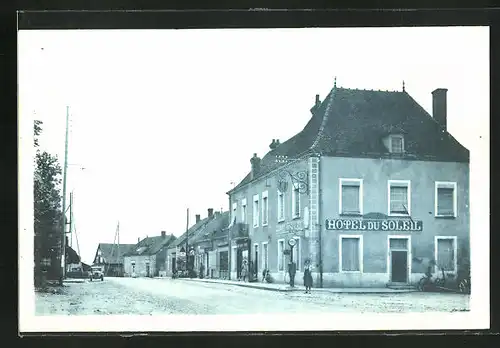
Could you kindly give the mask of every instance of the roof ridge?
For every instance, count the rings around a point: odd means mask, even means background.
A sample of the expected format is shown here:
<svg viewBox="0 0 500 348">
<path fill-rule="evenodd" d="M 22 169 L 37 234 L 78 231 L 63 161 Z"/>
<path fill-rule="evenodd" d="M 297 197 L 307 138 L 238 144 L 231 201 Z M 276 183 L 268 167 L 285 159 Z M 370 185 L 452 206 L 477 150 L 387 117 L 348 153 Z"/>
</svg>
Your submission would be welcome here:
<svg viewBox="0 0 500 348">
<path fill-rule="evenodd" d="M 326 107 L 323 117 L 322 122 L 318 130 L 318 132 L 315 139 L 309 149 L 312 150 L 317 146 L 324 133 L 325 128 L 328 121 L 328 117 L 333 101 L 337 87 L 335 85 L 331 90 L 327 106 Z"/>
</svg>

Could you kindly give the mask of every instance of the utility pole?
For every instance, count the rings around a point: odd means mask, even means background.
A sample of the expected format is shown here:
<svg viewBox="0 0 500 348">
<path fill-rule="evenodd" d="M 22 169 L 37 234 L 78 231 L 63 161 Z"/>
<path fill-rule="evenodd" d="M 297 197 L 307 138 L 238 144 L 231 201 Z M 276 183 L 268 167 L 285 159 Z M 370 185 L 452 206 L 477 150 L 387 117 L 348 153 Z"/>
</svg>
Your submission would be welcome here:
<svg viewBox="0 0 500 348">
<path fill-rule="evenodd" d="M 69 116 L 69 105 L 66 108 L 66 123 L 65 146 L 64 164 L 63 181 L 63 200 L 62 204 L 63 204 L 62 210 L 63 214 L 62 221 L 62 239 L 61 270 L 61 277 L 60 282 L 62 285 L 62 281 L 65 277 L 66 273 L 65 265 L 66 267 L 66 260 L 65 256 L 66 246 L 66 185 L 68 162 L 68 138 Z"/>
<path fill-rule="evenodd" d="M 188 240 L 189 236 L 188 231 L 189 233 L 189 208 L 187 208 L 187 216 L 186 233 L 186 269 L 187 271 L 189 269 L 188 265 L 189 261 L 189 244 Z"/>
<path fill-rule="evenodd" d="M 70 196 L 69 213 L 69 246 L 72 247 L 73 221 L 73 192 L 74 191 L 70 192 Z"/>
</svg>

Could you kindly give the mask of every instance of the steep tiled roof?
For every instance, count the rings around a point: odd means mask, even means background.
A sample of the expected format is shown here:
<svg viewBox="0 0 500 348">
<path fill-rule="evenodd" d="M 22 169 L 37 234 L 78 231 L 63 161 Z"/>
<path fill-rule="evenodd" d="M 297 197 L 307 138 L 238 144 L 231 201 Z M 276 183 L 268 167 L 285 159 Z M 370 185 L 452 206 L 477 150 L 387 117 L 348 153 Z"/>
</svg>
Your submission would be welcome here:
<svg viewBox="0 0 500 348">
<path fill-rule="evenodd" d="M 302 131 L 267 153 L 262 159 L 260 169 L 255 178 L 260 177 L 283 165 L 276 163 L 276 155 L 282 155 L 294 158 L 313 153 L 330 156 L 381 158 L 394 157 L 383 144 L 383 138 L 393 132 L 405 134 L 405 153 L 397 158 L 451 162 L 469 162 L 469 151 L 464 147 L 447 132 L 442 130 L 436 120 L 415 101 L 407 92 L 379 91 L 340 88 L 334 87 L 317 109 Z M 252 180 L 250 172 L 239 184 L 228 193 L 240 188 Z"/>
<path fill-rule="evenodd" d="M 169 247 L 176 247 L 181 245 L 186 242 L 186 236 L 189 235 L 189 241 L 196 236 L 196 234 L 200 231 L 202 226 L 203 226 L 209 222 L 210 218 L 206 217 L 207 218 L 202 219 L 197 223 L 196 223 L 189 228 L 187 232 L 185 232 L 180 236 L 176 239 L 176 241 Z"/>
<path fill-rule="evenodd" d="M 207 224 L 203 226 L 193 239 L 189 243 L 195 243 L 212 238 L 216 238 L 221 237 L 227 235 L 227 231 L 225 230 L 229 223 L 230 216 L 228 211 L 219 214 L 214 216 L 214 218 L 207 222 Z"/>
<path fill-rule="evenodd" d="M 149 255 L 154 255 L 160 251 L 164 246 L 167 246 L 176 241 L 176 237 L 172 235 L 168 235 L 164 236 L 159 236 L 149 237 L 145 238 L 131 248 L 124 256 Z"/>
<path fill-rule="evenodd" d="M 103 257 L 106 263 L 115 264 L 123 263 L 123 258 L 124 254 L 128 252 L 135 244 L 120 244 L 100 243 L 98 247 L 101 251 L 101 257 Z"/>
</svg>

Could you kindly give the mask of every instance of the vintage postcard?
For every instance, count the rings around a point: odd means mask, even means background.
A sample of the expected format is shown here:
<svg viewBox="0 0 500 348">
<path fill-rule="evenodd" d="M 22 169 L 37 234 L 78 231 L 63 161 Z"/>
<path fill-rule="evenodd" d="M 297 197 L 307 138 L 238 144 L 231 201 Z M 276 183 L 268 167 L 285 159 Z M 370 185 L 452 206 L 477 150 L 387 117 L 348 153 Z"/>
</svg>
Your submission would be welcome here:
<svg viewBox="0 0 500 348">
<path fill-rule="evenodd" d="M 227 331 L 477 329 L 489 328 L 489 32 L 487 27 L 418 27 L 410 28 L 340 28 L 177 30 L 19 30 L 19 176 L 20 180 L 19 285 L 20 332 L 113 331 Z"/>
</svg>

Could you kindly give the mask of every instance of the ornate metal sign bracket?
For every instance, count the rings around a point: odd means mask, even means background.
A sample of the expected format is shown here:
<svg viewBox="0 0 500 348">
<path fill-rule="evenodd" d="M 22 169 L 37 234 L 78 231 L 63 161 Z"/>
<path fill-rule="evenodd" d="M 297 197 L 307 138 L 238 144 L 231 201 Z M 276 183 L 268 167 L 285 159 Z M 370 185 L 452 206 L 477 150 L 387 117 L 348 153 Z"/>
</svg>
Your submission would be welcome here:
<svg viewBox="0 0 500 348">
<path fill-rule="evenodd" d="M 286 192 L 288 185 L 288 180 L 289 178 L 293 188 L 297 187 L 300 194 L 301 193 L 308 193 L 308 175 L 307 171 L 299 171 L 293 172 L 289 170 L 285 169 L 279 169 L 278 174 L 278 188 L 280 192 Z M 290 159 L 286 156 L 276 156 L 276 162 L 285 164 L 294 160 Z"/>
</svg>

